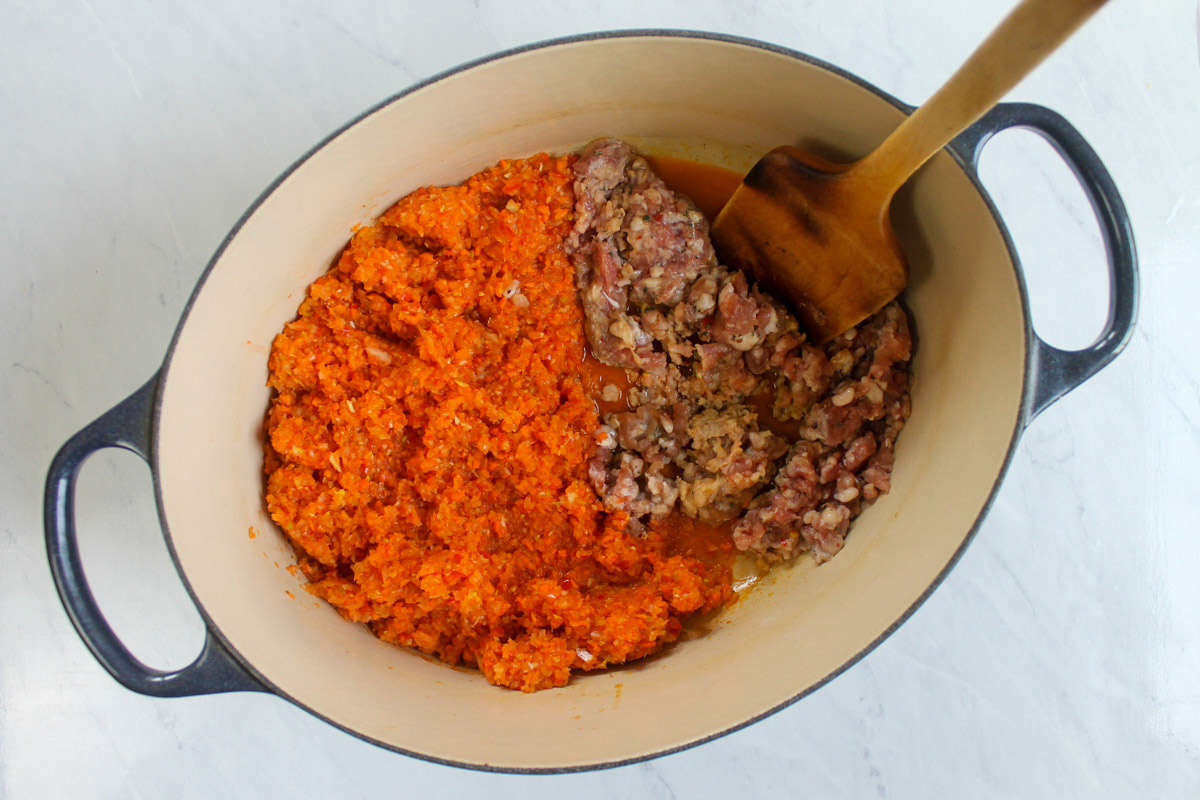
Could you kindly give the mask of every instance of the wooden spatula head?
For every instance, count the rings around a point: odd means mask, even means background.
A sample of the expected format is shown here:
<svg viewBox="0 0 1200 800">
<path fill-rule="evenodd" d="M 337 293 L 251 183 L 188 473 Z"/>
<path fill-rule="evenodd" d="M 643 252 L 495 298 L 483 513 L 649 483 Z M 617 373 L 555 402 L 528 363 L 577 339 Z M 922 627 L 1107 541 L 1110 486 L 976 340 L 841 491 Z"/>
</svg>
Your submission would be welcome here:
<svg viewBox="0 0 1200 800">
<path fill-rule="evenodd" d="M 883 196 L 855 174 L 851 166 L 834 164 L 794 147 L 784 146 L 771 151 L 754 166 L 712 225 L 712 241 L 723 264 L 749 272 L 763 288 L 788 302 L 813 342 L 825 342 L 857 324 L 899 295 L 908 281 L 908 265 L 893 232 L 888 215 L 890 192 Z"/>
<path fill-rule="evenodd" d="M 894 192 L 927 160 L 984 113 L 1108 0 L 1022 0 L 944 86 L 894 130 L 880 146 L 855 164 L 835 165 L 792 147 L 778 147 L 757 163 L 713 223 L 712 240 L 725 264 L 749 271 L 762 285 L 788 300 L 813 339 L 824 342 L 853 326 L 895 297 L 907 283 L 908 269 L 889 223 L 889 205 Z"/>
</svg>

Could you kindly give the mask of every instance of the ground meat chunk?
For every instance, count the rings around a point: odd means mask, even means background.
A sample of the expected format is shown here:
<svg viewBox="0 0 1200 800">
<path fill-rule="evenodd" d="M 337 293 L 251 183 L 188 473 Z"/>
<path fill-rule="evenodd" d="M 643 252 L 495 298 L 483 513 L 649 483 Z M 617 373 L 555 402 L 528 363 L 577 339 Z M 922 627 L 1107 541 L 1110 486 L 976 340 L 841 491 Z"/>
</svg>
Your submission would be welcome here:
<svg viewBox="0 0 1200 800">
<path fill-rule="evenodd" d="M 833 445 L 842 444 L 852 437 L 867 423 L 900 416 L 899 406 L 907 396 L 908 384 L 907 362 L 911 354 L 911 340 L 906 315 L 894 302 L 860 325 L 861 330 L 850 340 L 854 345 L 854 362 L 848 376 L 834 387 L 829 395 L 811 407 L 806 416 L 803 436 Z M 838 344 L 832 344 L 840 349 L 847 349 Z"/>
<path fill-rule="evenodd" d="M 781 352 L 777 344 L 769 364 L 777 368 L 781 377 L 773 408 L 775 415 L 781 419 L 803 419 L 815 401 L 828 391 L 834 371 L 834 365 L 822 349 L 805 342 L 798 342 L 795 346 Z"/>
<path fill-rule="evenodd" d="M 801 442 L 793 446 L 771 489 L 757 498 L 733 531 L 734 542 L 741 549 L 756 552 L 771 560 L 790 557 L 805 550 L 811 550 L 819 563 L 829 559 L 841 549 L 850 520 L 861 510 L 861 479 L 845 464 L 844 453 L 827 450 L 817 443 Z"/>
<path fill-rule="evenodd" d="M 724 410 L 706 409 L 692 417 L 686 429 L 692 446 L 679 461 L 683 471 L 683 479 L 680 485 L 680 502 L 684 512 L 709 524 L 727 521 L 739 515 L 754 495 L 773 476 L 776 459 L 787 450 L 786 442 L 768 431 L 759 431 L 754 412 L 743 406 L 732 406 Z"/>
<path fill-rule="evenodd" d="M 698 370 L 696 375 L 707 394 L 715 395 L 723 395 L 731 399 L 740 399 L 752 393 L 758 383 L 757 379 L 746 366 L 743 354 L 724 344 L 714 342 L 695 346 Z"/>
<path fill-rule="evenodd" d="M 678 481 L 665 475 L 660 464 L 649 464 L 642 458 L 626 450 L 618 454 L 600 469 L 589 472 L 589 478 L 597 492 L 604 498 L 606 509 L 612 512 L 626 512 L 633 521 L 643 517 L 661 518 L 673 509 L 679 496 Z"/>
<path fill-rule="evenodd" d="M 705 219 L 686 198 L 673 194 L 628 145 L 615 139 L 600 139 L 589 145 L 575 165 L 576 222 L 569 244 L 587 324 L 587 335 L 596 355 L 607 363 L 639 368 L 650 355 L 651 338 L 625 308 L 627 300 L 641 313 L 655 305 L 675 307 L 703 270 L 716 265 Z"/>
<path fill-rule="evenodd" d="M 893 302 L 859 326 L 824 346 L 832 373 L 844 377 L 808 408 L 801 434 L 804 440 L 794 445 L 770 490 L 757 498 L 732 532 L 737 546 L 773 560 L 811 549 L 818 563 L 829 559 L 841 549 L 849 523 L 862 509 L 862 505 L 890 491 L 895 439 L 911 412 L 908 365 L 912 344 L 906 314 Z"/>
<path fill-rule="evenodd" d="M 642 405 L 633 411 L 609 415 L 608 420 L 616 429 L 618 445 L 623 449 L 640 453 L 650 461 L 665 464 L 674 459 L 688 442 L 687 411 L 685 404 L 678 403 L 673 406 Z"/>
<path fill-rule="evenodd" d="M 576 221 L 566 248 L 574 266 L 589 346 L 600 361 L 629 370 L 631 381 L 625 395 L 629 410 L 605 415 L 588 478 L 610 512 L 625 513 L 631 533 L 643 532 L 647 519 L 660 518 L 677 509 L 708 524 L 729 523 L 736 547 L 773 561 L 810 550 L 819 563 L 840 551 L 851 521 L 865 505 L 890 489 L 895 439 L 911 410 L 908 392 L 912 342 L 905 312 L 894 302 L 855 328 L 820 347 L 807 342 L 793 314 L 746 279 L 744 274 L 719 265 L 709 240 L 708 223 L 687 198 L 668 189 L 639 155 L 621 140 L 602 139 L 589 144 L 575 165 Z M 800 433 L 792 444 L 760 425 L 759 411 L 766 408 L 777 422 L 795 421 Z"/>
<path fill-rule="evenodd" d="M 667 465 L 673 463 L 689 440 L 686 407 L 681 404 L 670 406 L 645 404 L 632 411 L 607 415 L 599 436 L 596 455 L 589 464 L 589 482 L 603 499 L 607 510 L 628 512 L 632 517 L 646 516 L 661 517 L 672 510 L 679 495 L 677 481 L 666 474 Z"/>
</svg>

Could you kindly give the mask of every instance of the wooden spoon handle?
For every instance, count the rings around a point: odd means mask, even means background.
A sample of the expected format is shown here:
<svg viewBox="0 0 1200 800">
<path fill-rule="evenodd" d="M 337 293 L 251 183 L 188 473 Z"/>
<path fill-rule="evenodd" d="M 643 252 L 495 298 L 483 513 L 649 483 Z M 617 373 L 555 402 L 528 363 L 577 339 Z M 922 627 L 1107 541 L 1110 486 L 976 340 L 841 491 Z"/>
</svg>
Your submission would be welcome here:
<svg viewBox="0 0 1200 800">
<path fill-rule="evenodd" d="M 874 151 L 851 168 L 860 188 L 886 200 L 927 160 L 967 127 L 989 110 L 1012 88 L 1108 0 L 1023 0 L 1001 23 L 949 80 L 923 105 L 910 116 Z"/>
</svg>

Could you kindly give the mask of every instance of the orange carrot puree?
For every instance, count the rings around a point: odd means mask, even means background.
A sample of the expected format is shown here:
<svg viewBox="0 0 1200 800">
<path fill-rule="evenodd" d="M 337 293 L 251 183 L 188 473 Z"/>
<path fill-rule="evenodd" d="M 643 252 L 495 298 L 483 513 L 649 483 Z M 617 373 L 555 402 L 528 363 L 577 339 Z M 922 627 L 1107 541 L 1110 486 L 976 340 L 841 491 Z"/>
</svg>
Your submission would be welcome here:
<svg viewBox="0 0 1200 800">
<path fill-rule="evenodd" d="M 474 664 L 495 684 L 528 691 L 566 684 L 571 671 L 596 669 L 647 655 L 678 637 L 685 617 L 720 606 L 732 596 L 727 544 L 710 535 L 690 536 L 687 524 L 656 525 L 642 539 L 625 534 L 623 520 L 606 514 L 585 477 L 599 422 L 597 407 L 581 379 L 585 355 L 582 317 L 563 244 L 573 218 L 572 157 L 541 156 L 499 163 L 456 187 L 419 189 L 390 208 L 374 226 L 358 229 L 333 268 L 310 286 L 297 318 L 276 337 L 269 360 L 271 399 L 265 462 L 267 508 L 294 545 L 310 591 L 390 643 L 417 648 L 447 661 Z"/>
</svg>

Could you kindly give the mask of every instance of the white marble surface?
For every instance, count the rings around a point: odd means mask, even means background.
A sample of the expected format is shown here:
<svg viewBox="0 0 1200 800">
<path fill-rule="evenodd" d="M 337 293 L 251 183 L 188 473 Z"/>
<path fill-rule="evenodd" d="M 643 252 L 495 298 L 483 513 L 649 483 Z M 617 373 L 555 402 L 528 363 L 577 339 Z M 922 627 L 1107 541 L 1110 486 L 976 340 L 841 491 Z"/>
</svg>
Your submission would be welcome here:
<svg viewBox="0 0 1200 800">
<path fill-rule="evenodd" d="M 270 696 L 241 694 L 178 700 L 152 700 L 121 689 L 91 658 L 68 623 L 50 582 L 42 544 L 40 505 L 43 476 L 53 452 L 68 436 L 137 387 L 157 366 L 192 284 L 227 230 L 280 170 L 344 120 L 417 79 L 500 48 L 581 31 L 635 27 L 684 27 L 742 34 L 797 48 L 845 67 L 911 103 L 923 100 L 1005 12 L 1009 0 L 780 0 L 378 2 L 281 4 L 0 1 L 0 404 L 0 797 L 446 796 L 573 797 L 1200 797 L 1200 543 L 1194 500 L 1200 464 L 1200 374 L 1192 344 L 1200 333 L 1200 63 L 1195 0 L 1116 0 L 1012 96 L 1057 108 L 1079 128 L 1105 160 L 1129 205 L 1141 255 L 1144 295 L 1139 332 L 1119 361 L 1048 411 L 1027 432 L 993 511 L 961 563 L 918 614 L 872 654 L 815 695 L 751 728 L 675 756 L 601 773 L 546 777 L 487 775 L 432 765 L 367 745 Z M 182 666 L 199 647 L 201 626 L 172 570 L 157 526 L 147 471 L 134 456 L 108 452 L 85 467 L 79 498 L 81 545 L 96 594 L 119 632 L 150 664 Z M 982 169 L 1027 265 L 1038 326 L 1055 344 L 1083 345 L 1104 317 L 1100 245 L 1085 202 L 1063 165 L 1032 135 L 1010 132 L 989 145 Z"/>
</svg>

